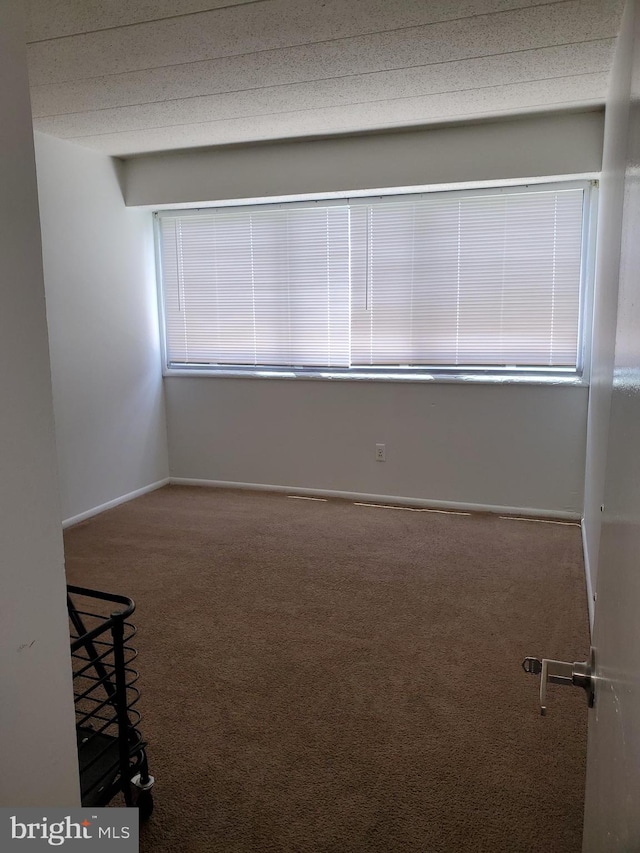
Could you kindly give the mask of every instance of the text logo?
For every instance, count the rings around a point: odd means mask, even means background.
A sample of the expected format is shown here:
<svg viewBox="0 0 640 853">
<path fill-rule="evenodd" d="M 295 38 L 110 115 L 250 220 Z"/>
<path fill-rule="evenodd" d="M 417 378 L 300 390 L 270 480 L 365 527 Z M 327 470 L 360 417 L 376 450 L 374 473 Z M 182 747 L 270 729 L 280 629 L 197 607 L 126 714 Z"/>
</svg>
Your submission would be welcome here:
<svg viewBox="0 0 640 853">
<path fill-rule="evenodd" d="M 110 851 L 122 853 L 138 853 L 138 812 L 136 808 L 56 809 L 16 809 L 0 808 L 0 851 L 35 851 L 56 848 L 82 853 L 94 851 Z"/>
</svg>

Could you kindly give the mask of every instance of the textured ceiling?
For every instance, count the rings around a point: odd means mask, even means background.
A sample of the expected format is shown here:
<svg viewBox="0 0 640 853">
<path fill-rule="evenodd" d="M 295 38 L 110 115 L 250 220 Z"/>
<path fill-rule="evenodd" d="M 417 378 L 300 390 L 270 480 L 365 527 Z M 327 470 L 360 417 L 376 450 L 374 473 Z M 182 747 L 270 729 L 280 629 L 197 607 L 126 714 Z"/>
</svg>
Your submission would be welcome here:
<svg viewBox="0 0 640 853">
<path fill-rule="evenodd" d="M 37 130 L 115 155 L 280 138 L 353 132 L 603 104 L 623 0 L 344 0 L 26 0 L 29 14 L 28 51 L 34 124 Z"/>
</svg>

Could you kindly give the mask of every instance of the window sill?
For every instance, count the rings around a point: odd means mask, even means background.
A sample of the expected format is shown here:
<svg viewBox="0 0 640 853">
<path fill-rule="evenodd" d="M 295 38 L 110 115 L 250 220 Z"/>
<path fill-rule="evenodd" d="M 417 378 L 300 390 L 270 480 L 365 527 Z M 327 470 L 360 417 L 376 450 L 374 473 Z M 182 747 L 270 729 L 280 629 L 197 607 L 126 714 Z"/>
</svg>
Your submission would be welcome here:
<svg viewBox="0 0 640 853">
<path fill-rule="evenodd" d="M 186 369 L 165 369 L 164 374 L 166 378 L 185 377 L 251 379 L 267 379 L 345 382 L 374 382 L 393 383 L 492 385 L 520 385 L 589 387 L 587 378 L 578 376 L 547 375 L 533 373 L 521 375 L 513 374 L 473 374 L 467 373 L 453 374 L 422 373 L 411 375 L 371 373 L 348 374 L 327 371 L 309 372 L 297 372 L 293 370 L 271 371 L 249 370 L 213 370 L 184 368 Z"/>
</svg>

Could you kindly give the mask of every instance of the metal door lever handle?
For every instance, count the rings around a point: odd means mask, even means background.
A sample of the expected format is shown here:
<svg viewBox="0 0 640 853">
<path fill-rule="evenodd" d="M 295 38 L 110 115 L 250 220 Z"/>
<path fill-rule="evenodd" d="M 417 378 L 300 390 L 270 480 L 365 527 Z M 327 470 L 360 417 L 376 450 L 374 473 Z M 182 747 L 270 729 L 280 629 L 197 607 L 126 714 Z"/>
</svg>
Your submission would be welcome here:
<svg viewBox="0 0 640 853">
<path fill-rule="evenodd" d="M 573 663 L 548 659 L 539 659 L 532 657 L 526 657 L 522 663 L 523 670 L 529 674 L 540 675 L 540 703 L 541 715 L 546 715 L 546 687 L 549 682 L 558 684 L 581 687 L 585 690 L 589 707 L 593 707 L 595 695 L 595 651 L 592 646 L 589 661 Z"/>
</svg>

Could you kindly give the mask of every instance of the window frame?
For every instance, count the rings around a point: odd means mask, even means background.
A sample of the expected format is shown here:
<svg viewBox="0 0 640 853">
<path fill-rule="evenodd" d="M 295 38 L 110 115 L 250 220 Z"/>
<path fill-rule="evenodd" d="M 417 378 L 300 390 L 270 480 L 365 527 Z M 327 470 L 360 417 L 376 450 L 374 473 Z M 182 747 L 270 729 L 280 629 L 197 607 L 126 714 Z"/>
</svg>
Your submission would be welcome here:
<svg viewBox="0 0 640 853">
<path fill-rule="evenodd" d="M 153 224 L 160 344 L 163 377 L 269 378 L 313 380 L 419 382 L 485 384 L 589 385 L 597 217 L 598 179 L 594 176 L 574 176 L 519 181 L 488 181 L 442 187 L 406 187 L 344 193 L 325 193 L 292 197 L 222 201 L 185 207 L 165 207 L 153 211 Z M 163 217 L 179 216 L 183 217 L 237 207 L 248 210 L 276 209 L 367 204 L 374 200 L 405 200 L 409 197 L 444 196 L 451 198 L 489 191 L 493 194 L 551 191 L 577 188 L 584 190 L 577 355 L 576 368 L 540 367 L 523 367 L 512 369 L 457 365 L 421 365 L 401 367 L 375 366 L 340 368 L 238 365 L 178 365 L 169 363 L 167 349 L 167 332 L 164 302 L 160 224 Z"/>
</svg>

